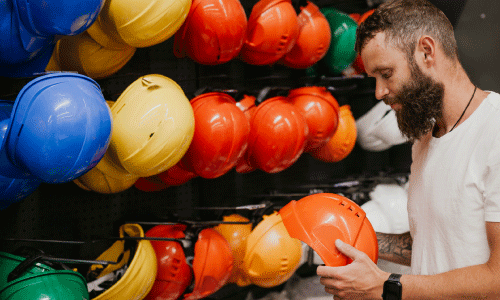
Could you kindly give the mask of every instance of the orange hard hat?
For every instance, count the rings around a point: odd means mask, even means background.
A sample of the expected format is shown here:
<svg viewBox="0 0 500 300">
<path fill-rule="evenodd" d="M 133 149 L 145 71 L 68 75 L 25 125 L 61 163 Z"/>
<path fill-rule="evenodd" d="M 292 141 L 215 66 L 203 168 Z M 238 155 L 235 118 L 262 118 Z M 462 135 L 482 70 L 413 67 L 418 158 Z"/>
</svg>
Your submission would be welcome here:
<svg viewBox="0 0 500 300">
<path fill-rule="evenodd" d="M 358 24 L 360 24 L 364 21 L 372 14 L 374 13 L 375 9 L 370 9 L 372 10 L 369 10 L 365 12 L 360 16 L 359 20 L 357 20 Z"/>
<path fill-rule="evenodd" d="M 286 98 L 282 96 L 277 96 L 266 100 L 257 106 L 252 118 L 250 134 L 247 152 L 245 154 L 245 159 L 250 166 L 258 168 L 268 173 L 277 173 L 287 168 L 297 161 L 304 150 L 309 132 L 305 118 L 297 108 Z"/>
<path fill-rule="evenodd" d="M 248 95 L 244 95 L 242 99 L 235 104 L 244 112 L 246 117 L 250 124 L 253 114 L 257 108 L 255 103 L 256 97 Z M 244 153 L 238 161 L 235 168 L 238 173 L 247 173 L 255 170 L 256 168 L 249 165 L 245 158 L 245 154 Z"/>
<path fill-rule="evenodd" d="M 193 139 L 185 155 L 181 160 L 186 169 L 204 178 L 216 178 L 222 176 L 234 167 L 247 148 L 247 142 L 250 129 L 249 123 L 243 112 L 236 105 L 236 101 L 229 94 L 218 92 L 210 92 L 197 96 L 190 101 L 192 106 L 195 118 L 195 127 Z"/>
<path fill-rule="evenodd" d="M 349 14 L 350 17 L 357 22 L 360 20 L 358 19 L 362 16 L 358 13 L 353 13 Z"/>
<path fill-rule="evenodd" d="M 301 112 L 305 117 L 309 130 L 308 140 L 304 151 L 308 152 L 312 149 L 325 145 L 333 136 L 338 127 L 339 117 L 339 104 L 329 91 L 325 87 L 309 86 L 290 90 L 288 98 Z"/>
<path fill-rule="evenodd" d="M 148 177 L 140 177 L 134 184 L 134 186 L 138 189 L 142 191 L 149 192 L 160 191 L 165 189 L 169 187 L 169 185 L 168 185 L 162 181 L 155 175 Z"/>
<path fill-rule="evenodd" d="M 286 66 L 293 68 L 307 69 L 324 57 L 329 48 L 331 39 L 331 30 L 328 22 L 324 15 L 320 11 L 318 7 L 311 2 L 308 1 L 307 6 L 302 8 L 298 16 L 299 27 L 300 29 L 298 38 L 292 49 L 281 58 L 281 63 Z"/>
<path fill-rule="evenodd" d="M 145 299 L 148 300 L 177 300 L 191 283 L 193 278 L 190 267 L 187 263 L 184 251 L 180 242 L 174 241 L 150 241 L 155 251 L 158 269 L 156 279 L 151 290 Z M 184 231 L 187 225 L 157 225 L 146 232 L 146 237 L 152 237 L 180 239 L 185 237 Z"/>
<path fill-rule="evenodd" d="M 299 240 L 290 236 L 287 231 L 281 217 L 276 211 L 271 214 L 263 216 L 263 220 L 253 229 L 247 240 L 243 265 L 243 269 L 253 284 L 267 288 L 277 286 L 288 280 L 293 274 L 299 266 L 302 255 L 302 244 Z"/>
<path fill-rule="evenodd" d="M 233 259 L 231 249 L 229 244 L 223 236 L 215 230 L 211 228 L 206 228 L 201 231 L 195 244 L 194 249 L 193 269 L 195 278 L 194 288 L 192 292 L 184 295 L 184 300 L 195 300 L 207 297 L 217 291 L 226 284 L 231 274 L 233 266 Z"/>
<path fill-rule="evenodd" d="M 236 57 L 239 53 L 246 38 L 247 18 L 244 9 L 239 0 L 194 0 L 187 17 L 181 28 L 176 33 L 174 37 L 174 54 L 178 57 L 183 57 L 187 56 L 199 63 L 211 65 L 224 63 Z"/>
<path fill-rule="evenodd" d="M 336 249 L 334 240 L 339 239 L 366 253 L 370 259 L 376 263 L 378 258 L 378 246 L 376 234 L 364 211 L 353 201 L 345 197 L 331 193 L 320 193 L 307 196 L 297 201 L 292 200 L 279 211 L 284 225 L 291 236 L 301 240 L 313 248 L 327 266 L 342 266 L 352 262 L 349 258 Z"/>
<path fill-rule="evenodd" d="M 189 171 L 183 166 L 181 161 L 175 165 L 167 170 L 157 175 L 156 176 L 164 183 L 169 186 L 179 186 L 198 176 L 194 172 Z"/>
<path fill-rule="evenodd" d="M 357 136 L 356 124 L 349 105 L 344 105 L 340 107 L 339 116 L 339 125 L 334 135 L 324 146 L 314 149 L 309 152 L 316 159 L 326 162 L 337 162 L 342 160 L 349 155 L 354 148 Z"/>
<path fill-rule="evenodd" d="M 245 255 L 246 241 L 252 230 L 252 223 L 246 224 L 221 224 L 213 228 L 217 231 L 229 242 L 233 256 L 233 270 L 228 281 L 230 283 L 235 283 L 239 286 L 246 286 L 251 284 L 244 271 L 242 268 L 243 260 Z M 250 220 L 238 214 L 232 214 L 232 215 L 222 217 L 224 222 L 248 222 Z"/>
<path fill-rule="evenodd" d="M 261 0 L 253 6 L 248 22 L 247 38 L 240 52 L 240 57 L 244 62 L 254 65 L 269 65 L 276 62 L 292 49 L 299 35 L 299 26 L 296 12 L 290 0 Z"/>
</svg>

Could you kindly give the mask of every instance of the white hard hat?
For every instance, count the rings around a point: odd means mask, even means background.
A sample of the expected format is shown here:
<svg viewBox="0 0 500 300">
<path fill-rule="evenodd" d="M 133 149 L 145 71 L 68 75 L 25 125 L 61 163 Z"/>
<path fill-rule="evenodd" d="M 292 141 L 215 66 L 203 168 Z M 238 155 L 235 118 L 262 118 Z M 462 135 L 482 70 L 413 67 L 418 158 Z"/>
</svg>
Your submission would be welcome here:
<svg viewBox="0 0 500 300">
<path fill-rule="evenodd" d="M 371 200 L 362 205 L 361 207 L 365 212 L 368 219 L 376 232 L 396 234 L 404 233 L 409 231 L 409 224 L 407 208 L 407 192 L 404 187 L 397 184 L 378 184 L 369 195 Z"/>
<path fill-rule="evenodd" d="M 366 113 L 355 121 L 358 131 L 357 141 L 363 149 L 371 151 L 384 151 L 395 145 L 402 144 L 408 141 L 402 134 L 399 129 L 395 112 L 390 106 L 381 101 L 373 107 Z"/>
</svg>

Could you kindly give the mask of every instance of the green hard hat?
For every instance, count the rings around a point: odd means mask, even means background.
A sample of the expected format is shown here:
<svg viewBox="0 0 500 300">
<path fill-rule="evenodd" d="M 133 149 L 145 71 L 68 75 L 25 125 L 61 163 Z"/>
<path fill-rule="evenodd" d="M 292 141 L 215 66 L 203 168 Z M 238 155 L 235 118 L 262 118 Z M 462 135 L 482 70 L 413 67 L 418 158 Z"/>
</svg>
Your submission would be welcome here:
<svg viewBox="0 0 500 300">
<path fill-rule="evenodd" d="M 85 279 L 82 275 L 76 272 L 67 270 L 53 270 L 35 274 L 31 274 L 11 281 L 0 287 L 0 299 L 9 300 L 24 300 L 28 299 L 37 300 L 90 300 Z"/>
<path fill-rule="evenodd" d="M 355 50 L 355 46 L 357 25 L 356 21 L 349 16 L 349 15 L 331 7 L 326 7 L 319 10 L 325 15 L 325 16 L 329 23 L 332 35 L 330 46 L 325 56 L 322 61 L 327 67 L 331 73 L 339 74 L 351 65 L 355 59 L 357 54 Z"/>
<path fill-rule="evenodd" d="M 8 280 L 8 275 L 22 262 L 26 259 L 26 258 L 4 252 L 0 252 L 0 288 L 7 284 Z M 20 277 L 28 276 L 28 275 L 41 273 L 54 270 L 54 268 L 48 266 L 41 263 L 35 263 L 28 268 L 26 270 Z"/>
</svg>

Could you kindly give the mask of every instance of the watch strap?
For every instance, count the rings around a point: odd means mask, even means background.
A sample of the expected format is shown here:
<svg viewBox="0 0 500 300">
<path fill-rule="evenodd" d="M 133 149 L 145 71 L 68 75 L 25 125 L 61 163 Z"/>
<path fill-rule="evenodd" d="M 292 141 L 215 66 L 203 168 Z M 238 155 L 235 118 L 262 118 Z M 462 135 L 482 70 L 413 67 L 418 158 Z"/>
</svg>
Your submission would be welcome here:
<svg viewBox="0 0 500 300">
<path fill-rule="evenodd" d="M 392 281 L 396 281 L 399 282 L 402 275 L 402 274 L 393 273 L 389 276 L 388 280 Z"/>
</svg>

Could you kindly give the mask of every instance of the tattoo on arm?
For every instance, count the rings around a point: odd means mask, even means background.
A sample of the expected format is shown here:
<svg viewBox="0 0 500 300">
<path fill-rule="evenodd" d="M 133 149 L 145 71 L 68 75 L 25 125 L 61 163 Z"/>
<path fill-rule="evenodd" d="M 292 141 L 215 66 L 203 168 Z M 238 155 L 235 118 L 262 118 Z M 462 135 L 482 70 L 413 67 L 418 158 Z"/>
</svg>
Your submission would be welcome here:
<svg viewBox="0 0 500 300">
<path fill-rule="evenodd" d="M 379 258 L 401 264 L 409 266 L 411 262 L 412 240 L 411 236 L 409 232 L 401 234 L 390 234 L 380 233 L 376 232 L 379 250 Z"/>
</svg>

